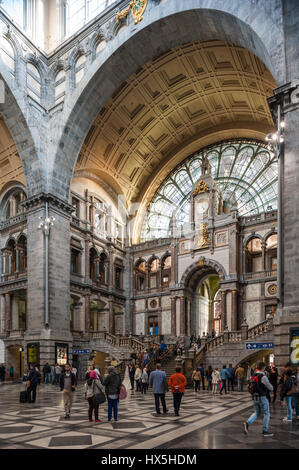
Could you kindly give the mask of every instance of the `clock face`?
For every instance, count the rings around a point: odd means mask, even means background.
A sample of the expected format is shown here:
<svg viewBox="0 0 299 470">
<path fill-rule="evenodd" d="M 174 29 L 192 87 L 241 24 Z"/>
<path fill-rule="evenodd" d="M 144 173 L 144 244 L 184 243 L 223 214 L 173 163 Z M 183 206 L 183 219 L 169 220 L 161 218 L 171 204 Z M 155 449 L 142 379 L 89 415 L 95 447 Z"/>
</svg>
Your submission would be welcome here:
<svg viewBox="0 0 299 470">
<path fill-rule="evenodd" d="M 200 217 L 204 217 L 202 216 L 207 212 L 209 204 L 207 200 L 204 200 L 197 203 L 197 210 Z"/>
</svg>

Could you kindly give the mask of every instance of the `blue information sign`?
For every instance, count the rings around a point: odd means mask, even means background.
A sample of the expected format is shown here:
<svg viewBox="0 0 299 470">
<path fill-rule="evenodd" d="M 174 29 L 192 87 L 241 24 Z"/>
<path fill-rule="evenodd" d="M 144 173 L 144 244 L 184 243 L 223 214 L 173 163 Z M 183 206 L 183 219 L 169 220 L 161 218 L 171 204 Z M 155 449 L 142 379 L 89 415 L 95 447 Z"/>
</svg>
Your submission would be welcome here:
<svg viewBox="0 0 299 470">
<path fill-rule="evenodd" d="M 258 342 L 260 343 L 254 342 L 249 342 L 251 343 L 246 343 L 246 349 L 249 350 L 266 349 L 273 349 L 274 347 L 274 342 Z"/>
<path fill-rule="evenodd" d="M 91 350 L 89 349 L 74 349 L 73 352 L 73 354 L 90 354 L 91 352 Z"/>
</svg>

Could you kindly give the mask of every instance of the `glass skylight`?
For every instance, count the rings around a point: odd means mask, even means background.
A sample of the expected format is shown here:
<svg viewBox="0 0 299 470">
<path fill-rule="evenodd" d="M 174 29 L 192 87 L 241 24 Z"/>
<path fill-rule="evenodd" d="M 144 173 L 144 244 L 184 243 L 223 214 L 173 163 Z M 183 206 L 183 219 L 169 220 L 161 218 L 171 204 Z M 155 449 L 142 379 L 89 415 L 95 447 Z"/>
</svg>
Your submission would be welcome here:
<svg viewBox="0 0 299 470">
<path fill-rule="evenodd" d="M 172 216 L 175 215 L 176 227 L 190 222 L 190 198 L 193 185 L 201 178 L 201 162 L 203 155 L 207 155 L 212 169 L 212 175 L 222 192 L 224 200 L 229 201 L 235 192 L 238 205 L 239 216 L 252 215 L 267 211 L 270 206 L 272 210 L 277 209 L 277 192 L 278 170 L 277 160 L 274 154 L 261 142 L 241 140 L 223 142 L 199 151 L 193 154 L 177 166 L 169 175 L 156 193 L 151 202 L 143 223 L 140 237 L 141 241 L 170 236 L 170 228 Z"/>
</svg>

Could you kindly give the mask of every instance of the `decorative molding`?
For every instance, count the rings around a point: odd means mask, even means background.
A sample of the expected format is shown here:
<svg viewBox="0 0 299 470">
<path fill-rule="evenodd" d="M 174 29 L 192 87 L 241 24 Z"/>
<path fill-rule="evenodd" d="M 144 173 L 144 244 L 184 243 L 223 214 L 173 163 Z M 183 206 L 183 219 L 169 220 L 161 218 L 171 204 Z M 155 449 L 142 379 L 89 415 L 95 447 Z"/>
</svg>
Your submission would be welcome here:
<svg viewBox="0 0 299 470">
<path fill-rule="evenodd" d="M 116 22 L 119 23 L 120 19 L 126 18 L 129 13 L 130 9 L 135 24 L 136 24 L 141 21 L 142 21 L 143 17 L 144 16 L 142 16 L 147 6 L 147 0 L 134 0 L 130 2 L 129 7 L 121 11 L 116 13 Z"/>
<path fill-rule="evenodd" d="M 194 197 L 195 196 L 198 194 L 206 192 L 209 192 L 209 189 L 205 182 L 202 180 L 200 180 L 196 188 L 193 193 Z"/>
</svg>

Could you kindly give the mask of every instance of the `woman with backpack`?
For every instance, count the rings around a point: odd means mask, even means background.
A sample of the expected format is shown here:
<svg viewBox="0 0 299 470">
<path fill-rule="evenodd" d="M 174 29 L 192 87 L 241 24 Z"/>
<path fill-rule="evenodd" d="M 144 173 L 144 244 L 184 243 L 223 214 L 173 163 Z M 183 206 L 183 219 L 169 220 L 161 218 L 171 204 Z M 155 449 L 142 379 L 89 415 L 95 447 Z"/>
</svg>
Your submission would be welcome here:
<svg viewBox="0 0 299 470">
<path fill-rule="evenodd" d="M 283 418 L 283 422 L 292 422 L 292 417 L 293 413 L 292 406 L 292 400 L 296 393 L 296 388 L 295 381 L 296 383 L 296 378 L 292 370 L 291 369 L 287 369 L 284 374 L 284 380 L 280 393 L 280 398 L 282 406 L 286 406 L 287 404 L 288 409 L 288 413 L 287 417 Z"/>
<path fill-rule="evenodd" d="M 89 422 L 93 422 L 92 415 L 93 417 L 93 409 L 94 411 L 95 419 L 95 423 L 100 423 L 99 416 L 98 417 L 99 405 L 100 404 L 97 395 L 103 395 L 105 399 L 104 389 L 101 377 L 99 377 L 95 371 L 91 371 L 84 386 L 85 394 L 85 398 L 89 404 L 89 408 L 88 412 Z"/>
<path fill-rule="evenodd" d="M 211 366 L 212 365 L 209 365 L 207 370 L 206 373 L 206 377 L 208 385 L 207 390 L 211 390 L 212 392 L 212 374 L 213 370 Z"/>
</svg>

